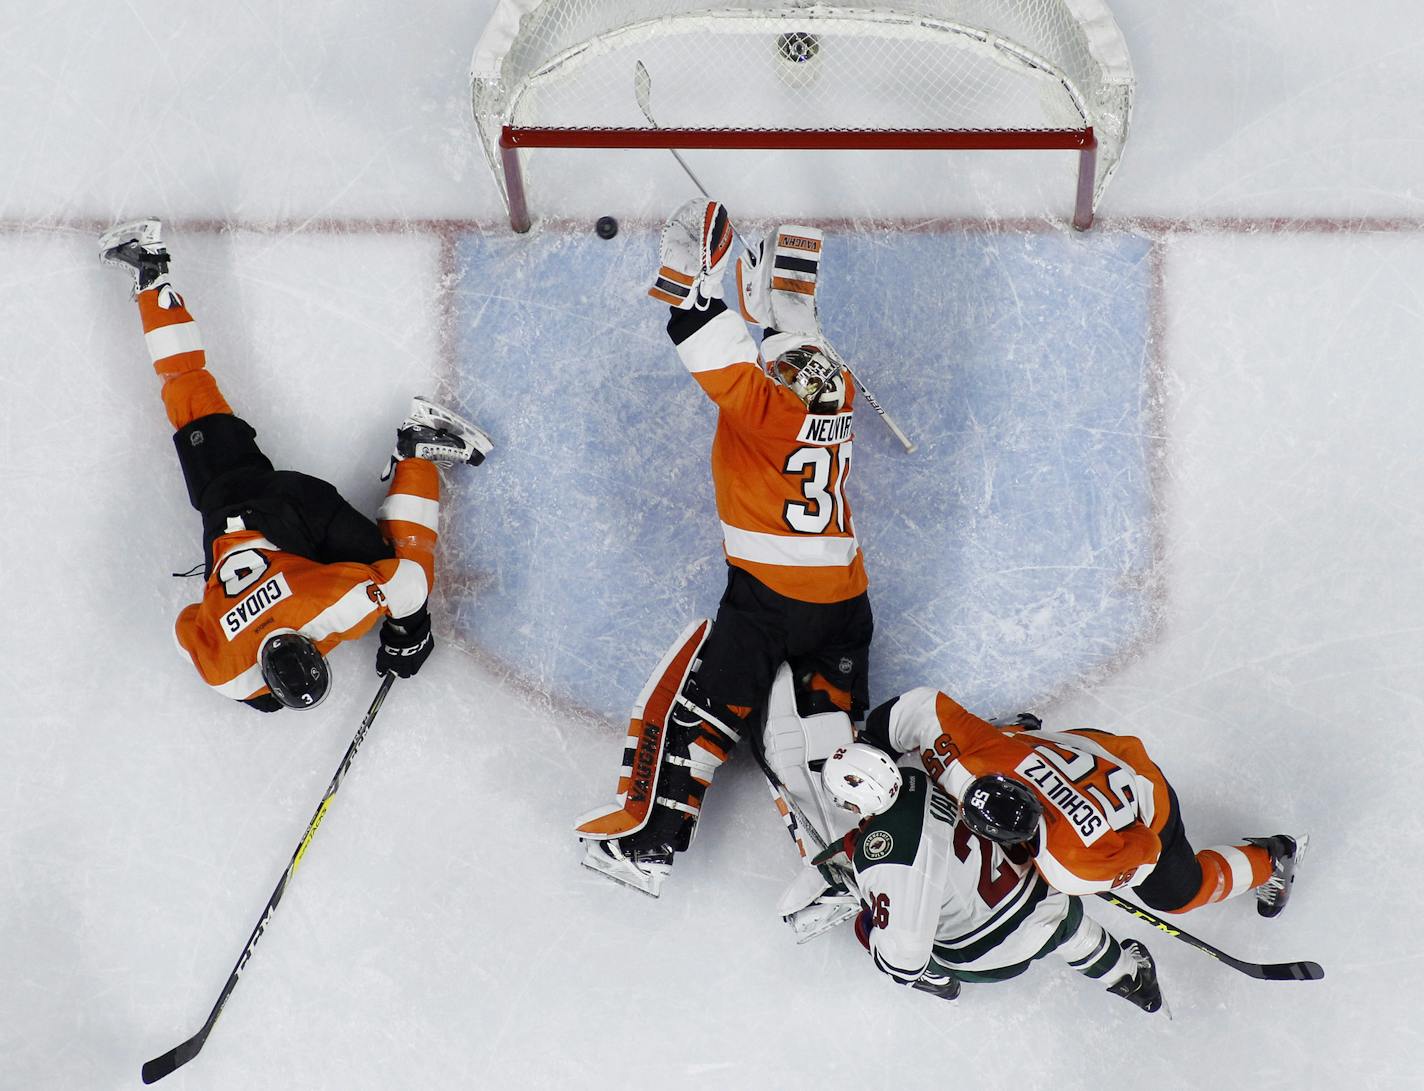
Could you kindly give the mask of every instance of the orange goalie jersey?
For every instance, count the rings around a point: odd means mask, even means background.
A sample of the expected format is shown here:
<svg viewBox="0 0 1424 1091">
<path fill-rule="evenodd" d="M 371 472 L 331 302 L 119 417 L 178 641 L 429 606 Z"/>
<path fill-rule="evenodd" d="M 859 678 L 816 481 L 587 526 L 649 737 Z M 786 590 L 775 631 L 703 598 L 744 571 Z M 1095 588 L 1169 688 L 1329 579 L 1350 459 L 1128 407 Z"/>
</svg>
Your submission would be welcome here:
<svg viewBox="0 0 1424 1091">
<path fill-rule="evenodd" d="M 961 799 L 971 780 L 997 772 L 1030 786 L 1043 804 L 1035 863 L 1050 885 L 1067 894 L 1083 895 L 1141 882 L 1157 863 L 1162 847 L 1160 835 L 1170 815 L 1169 784 L 1137 738 L 1092 730 L 1052 732 L 1001 729 L 970 713 L 948 696 L 931 688 L 919 688 L 902 695 L 889 706 L 887 721 L 866 725 L 873 736 L 888 737 L 888 744 L 898 752 L 917 751 L 927 771 L 954 799 Z"/>
<path fill-rule="evenodd" d="M 669 326 L 682 362 L 720 411 L 711 454 L 712 472 L 728 564 L 744 569 L 780 595 L 805 602 L 832 603 L 851 599 L 867 590 L 867 578 L 844 490 L 852 459 L 852 387 L 847 389 L 844 409 L 834 414 L 811 413 L 796 395 L 766 375 L 759 363 L 757 348 L 743 320 L 714 299 L 706 312 L 677 312 Z"/>
<path fill-rule="evenodd" d="M 245 529 L 240 518 L 229 518 L 228 530 L 213 542 L 213 566 L 201 601 L 184 609 L 176 622 L 176 641 L 207 683 L 224 696 L 243 701 L 268 692 L 256 660 L 264 638 L 278 628 L 298 631 L 312 640 L 323 655 L 340 642 L 360 638 L 384 617 L 406 618 L 423 607 L 434 579 L 434 556 L 439 500 L 439 475 L 434 463 L 413 457 L 397 463 L 377 524 L 397 556 L 369 564 L 346 562 L 324 564 L 281 550 L 257 531 Z"/>
</svg>

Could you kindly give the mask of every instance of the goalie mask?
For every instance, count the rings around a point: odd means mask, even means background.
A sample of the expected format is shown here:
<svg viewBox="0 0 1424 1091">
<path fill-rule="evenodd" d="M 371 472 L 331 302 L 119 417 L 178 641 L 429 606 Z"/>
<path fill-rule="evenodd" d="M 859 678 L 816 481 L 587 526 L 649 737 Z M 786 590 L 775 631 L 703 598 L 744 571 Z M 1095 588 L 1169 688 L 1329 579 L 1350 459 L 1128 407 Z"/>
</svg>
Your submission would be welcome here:
<svg viewBox="0 0 1424 1091">
<path fill-rule="evenodd" d="M 329 691 L 330 673 L 327 662 L 310 639 L 292 630 L 280 630 L 265 639 L 257 656 L 262 677 L 272 694 L 283 706 L 299 710 L 314 708 L 322 702 Z"/>
<path fill-rule="evenodd" d="M 992 774 L 977 778 L 969 784 L 963 795 L 961 817 L 967 827 L 974 833 L 998 844 L 1009 845 L 1028 841 L 1036 834 L 1043 811 L 1041 803 L 1033 790 L 1017 780 L 1001 774 Z"/>
<path fill-rule="evenodd" d="M 883 751 L 864 743 L 852 743 L 837 748 L 822 766 L 822 781 L 826 793 L 838 807 L 866 817 L 877 815 L 889 809 L 898 795 L 902 782 L 901 770 Z"/>
<path fill-rule="evenodd" d="M 844 407 L 846 400 L 846 381 L 841 365 L 833 360 L 817 345 L 808 343 L 784 351 L 770 362 L 768 371 L 775 380 L 792 391 L 813 414 L 835 414 Z"/>
</svg>

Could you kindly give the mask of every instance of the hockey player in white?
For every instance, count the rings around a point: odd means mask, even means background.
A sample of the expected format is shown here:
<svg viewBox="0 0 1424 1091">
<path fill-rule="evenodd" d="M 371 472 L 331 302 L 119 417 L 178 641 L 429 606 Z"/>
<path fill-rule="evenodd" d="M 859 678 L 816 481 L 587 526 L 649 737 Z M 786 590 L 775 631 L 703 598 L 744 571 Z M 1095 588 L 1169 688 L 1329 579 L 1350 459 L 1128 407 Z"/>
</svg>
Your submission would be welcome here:
<svg viewBox="0 0 1424 1091">
<path fill-rule="evenodd" d="M 850 872 L 863 905 L 855 924 L 857 937 L 870 953 L 876 967 L 897 982 L 948 1000 L 958 996 L 961 982 L 997 982 L 1017 976 L 1050 952 L 1148 1013 L 1163 1007 L 1154 964 L 1145 946 L 1132 939 L 1120 942 L 1084 912 L 1081 899 L 1054 891 L 1036 871 L 1027 852 L 1007 849 L 975 834 L 959 820 L 957 805 L 919 769 L 900 769 L 883 751 L 859 742 L 838 748 L 826 761 L 821 774 L 825 795 L 837 806 L 867 820 L 816 857 L 816 864 Z"/>
<path fill-rule="evenodd" d="M 1026 849 L 1001 846 L 974 833 L 960 820 L 956 804 L 919 769 L 901 768 L 881 749 L 854 741 L 851 719 L 838 711 L 802 716 L 796 705 L 790 669 L 783 665 L 774 681 L 761 742 L 774 797 L 806 865 L 783 894 L 780 911 L 804 943 L 858 913 L 855 930 L 880 969 L 899 982 L 950 1000 L 959 994 L 961 981 L 988 982 L 1013 978 L 1050 951 L 1144 1010 L 1157 1011 L 1162 1003 L 1152 959 L 1144 945 L 1130 939 L 1121 943 L 1084 913 L 1082 900 L 1056 891 L 1038 874 Z"/>
</svg>

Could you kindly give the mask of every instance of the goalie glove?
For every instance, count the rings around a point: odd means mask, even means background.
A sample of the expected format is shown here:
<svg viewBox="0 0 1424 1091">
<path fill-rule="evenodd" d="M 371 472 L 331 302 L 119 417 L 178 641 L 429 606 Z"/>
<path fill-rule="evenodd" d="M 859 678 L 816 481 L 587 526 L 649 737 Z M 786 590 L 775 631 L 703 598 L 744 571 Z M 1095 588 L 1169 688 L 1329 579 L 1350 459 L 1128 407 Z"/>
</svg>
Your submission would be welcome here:
<svg viewBox="0 0 1424 1091">
<path fill-rule="evenodd" d="M 722 278 L 731 250 L 733 234 L 726 208 L 719 202 L 702 199 L 694 199 L 685 203 L 668 219 L 662 231 L 660 243 L 660 267 L 648 295 L 679 310 L 704 309 L 712 298 L 722 298 Z"/>
</svg>

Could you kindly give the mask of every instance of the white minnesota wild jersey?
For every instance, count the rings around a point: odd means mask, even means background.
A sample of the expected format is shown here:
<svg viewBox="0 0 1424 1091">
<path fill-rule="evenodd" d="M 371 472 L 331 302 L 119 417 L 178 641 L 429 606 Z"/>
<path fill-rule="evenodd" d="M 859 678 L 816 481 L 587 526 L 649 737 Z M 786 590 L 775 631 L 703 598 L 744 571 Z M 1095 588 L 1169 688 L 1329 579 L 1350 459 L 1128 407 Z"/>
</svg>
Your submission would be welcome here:
<svg viewBox="0 0 1424 1091">
<path fill-rule="evenodd" d="M 871 909 L 870 947 L 877 967 L 905 984 L 917 979 L 931 958 L 956 971 L 987 972 L 1021 964 L 1052 948 L 1054 934 L 1070 911 L 1071 899 L 1049 887 L 1033 866 L 1027 852 L 1016 850 L 1012 858 L 1004 848 L 977 836 L 956 821 L 956 805 L 918 769 L 903 768 L 904 785 L 893 807 L 872 819 L 857 833 L 853 865 L 863 903 Z"/>
</svg>

